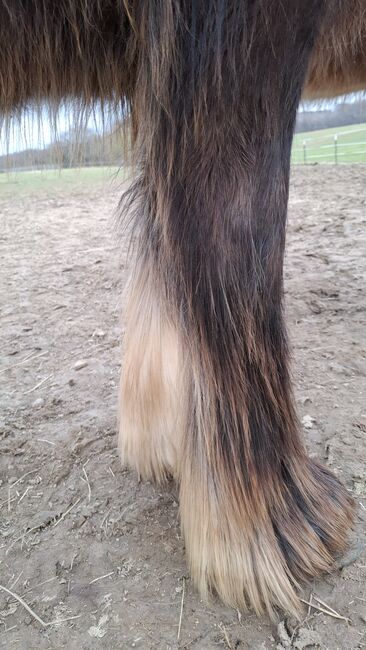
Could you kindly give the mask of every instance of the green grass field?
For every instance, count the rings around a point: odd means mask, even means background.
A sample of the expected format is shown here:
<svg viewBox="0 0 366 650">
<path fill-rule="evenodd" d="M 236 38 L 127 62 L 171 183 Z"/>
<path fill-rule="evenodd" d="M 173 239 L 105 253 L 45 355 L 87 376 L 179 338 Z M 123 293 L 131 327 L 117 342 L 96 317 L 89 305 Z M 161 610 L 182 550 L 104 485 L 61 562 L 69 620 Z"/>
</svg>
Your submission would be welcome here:
<svg viewBox="0 0 366 650">
<path fill-rule="evenodd" d="M 335 163 L 337 155 L 338 163 L 355 163 L 366 162 L 366 123 L 361 124 L 357 124 L 346 127 L 339 127 L 315 131 L 296 134 L 294 138 L 292 153 L 292 163 L 304 163 L 306 158 L 306 164 L 319 163 Z M 305 158 L 304 155 L 304 141 L 305 143 Z M 337 136 L 337 140 L 335 143 L 335 136 Z"/>
<path fill-rule="evenodd" d="M 60 189 L 75 188 L 76 185 L 84 186 L 88 184 L 93 184 L 107 182 L 117 179 L 117 182 L 122 182 L 126 177 L 126 172 L 122 169 L 115 167 L 88 167 L 47 170 L 38 171 L 38 170 L 16 172 L 0 173 L 0 196 L 5 196 L 11 194 L 16 195 L 24 193 L 43 192 L 48 193 L 55 189 Z"/>
</svg>

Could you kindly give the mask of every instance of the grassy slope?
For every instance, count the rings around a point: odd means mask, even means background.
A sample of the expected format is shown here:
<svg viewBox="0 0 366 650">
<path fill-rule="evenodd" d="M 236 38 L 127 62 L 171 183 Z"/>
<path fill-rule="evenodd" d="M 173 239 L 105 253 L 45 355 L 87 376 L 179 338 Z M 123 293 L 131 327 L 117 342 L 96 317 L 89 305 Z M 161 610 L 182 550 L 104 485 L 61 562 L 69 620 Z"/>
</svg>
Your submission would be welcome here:
<svg viewBox="0 0 366 650">
<path fill-rule="evenodd" d="M 337 143 L 339 162 L 366 162 L 366 123 L 361 124 L 357 124 L 346 127 L 339 127 L 315 131 L 296 134 L 294 138 L 292 162 L 303 162 L 303 142 L 306 141 L 307 162 L 318 162 L 324 162 L 333 163 L 335 155 L 334 144 L 334 137 L 337 133 L 338 138 Z"/>
<path fill-rule="evenodd" d="M 125 176 L 125 172 L 115 167 L 85 167 L 83 168 L 56 170 L 35 171 L 13 172 L 0 174 L 0 196 L 7 196 L 11 194 L 17 195 L 23 193 L 43 192 L 48 193 L 54 189 L 72 187 L 79 185 L 93 184 L 111 181 L 116 178 L 120 182 L 124 180 Z"/>
</svg>

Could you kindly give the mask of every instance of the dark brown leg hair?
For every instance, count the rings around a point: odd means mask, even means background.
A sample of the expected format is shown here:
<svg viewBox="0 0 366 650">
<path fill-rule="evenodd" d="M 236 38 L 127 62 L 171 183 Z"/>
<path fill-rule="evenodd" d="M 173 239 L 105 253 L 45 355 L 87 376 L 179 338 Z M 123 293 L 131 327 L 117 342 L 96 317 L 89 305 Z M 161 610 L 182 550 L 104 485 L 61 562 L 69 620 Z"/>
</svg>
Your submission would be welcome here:
<svg viewBox="0 0 366 650">
<path fill-rule="evenodd" d="M 140 162 L 140 174 L 133 191 L 137 197 L 140 232 L 139 256 L 142 266 L 153 269 L 154 292 L 168 314 L 184 357 L 188 359 L 178 406 L 183 412 L 183 433 L 177 454 L 181 517 L 191 573 L 203 596 L 214 589 L 225 602 L 234 607 L 252 606 L 258 614 L 266 610 L 273 617 L 276 606 L 297 614 L 300 606 L 295 590 L 298 583 L 332 569 L 336 556 L 345 550 L 352 519 L 352 505 L 345 489 L 329 471 L 307 457 L 294 408 L 288 368 L 288 343 L 283 318 L 283 262 L 291 144 L 297 106 L 324 3 L 318 0 L 275 3 L 268 0 L 171 2 L 135 3 L 140 49 L 133 109 L 139 128 L 136 145 Z"/>
</svg>

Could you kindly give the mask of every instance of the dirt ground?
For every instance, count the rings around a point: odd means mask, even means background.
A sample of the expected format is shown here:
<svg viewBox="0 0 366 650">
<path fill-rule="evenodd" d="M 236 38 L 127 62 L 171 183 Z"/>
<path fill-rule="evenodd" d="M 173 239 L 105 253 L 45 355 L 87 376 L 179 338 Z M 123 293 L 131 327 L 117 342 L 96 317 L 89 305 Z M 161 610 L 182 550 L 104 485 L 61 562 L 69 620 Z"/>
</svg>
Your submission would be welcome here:
<svg viewBox="0 0 366 650">
<path fill-rule="evenodd" d="M 303 623 L 296 628 L 291 620 L 275 626 L 250 614 L 230 610 L 214 600 L 208 605 L 200 601 L 188 576 L 178 518 L 177 490 L 172 484 L 162 488 L 137 480 L 133 472 L 121 470 L 116 448 L 116 408 L 121 356 L 123 290 L 128 273 L 125 239 L 120 243 L 113 228 L 113 212 L 119 198 L 121 181 L 111 183 L 75 184 L 0 196 L 1 411 L 0 425 L 0 584 L 20 597 L 47 624 L 44 628 L 16 598 L 0 589 L 0 648 L 28 649 L 174 649 L 207 650 L 218 648 L 258 650 L 317 648 L 335 650 L 366 648 L 366 552 L 353 564 L 305 590 L 303 599 L 317 597 L 345 618 L 338 618 L 305 606 Z M 286 268 L 286 303 L 293 349 L 293 369 L 297 401 L 310 451 L 326 462 L 346 483 L 359 502 L 359 518 L 366 522 L 365 299 L 366 166 L 317 166 L 293 170 Z"/>
</svg>

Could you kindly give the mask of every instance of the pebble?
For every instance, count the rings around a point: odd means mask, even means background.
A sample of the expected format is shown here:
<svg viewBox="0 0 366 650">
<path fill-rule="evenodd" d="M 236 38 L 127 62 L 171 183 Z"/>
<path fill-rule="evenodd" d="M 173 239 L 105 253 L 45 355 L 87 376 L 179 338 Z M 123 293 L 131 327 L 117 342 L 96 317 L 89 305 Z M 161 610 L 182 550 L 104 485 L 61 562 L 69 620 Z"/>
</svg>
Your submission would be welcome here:
<svg viewBox="0 0 366 650">
<path fill-rule="evenodd" d="M 278 624 L 277 629 L 278 640 L 281 642 L 276 646 L 277 650 L 281 650 L 286 649 L 291 647 L 291 641 L 286 629 L 284 621 L 282 621 Z"/>
<path fill-rule="evenodd" d="M 302 423 L 306 430 L 307 429 L 312 429 L 315 421 L 315 420 L 316 419 L 309 415 L 305 415 L 302 419 Z"/>
<path fill-rule="evenodd" d="M 103 330 L 95 330 L 92 335 L 92 337 L 103 338 L 107 335 L 106 334 Z"/>
<path fill-rule="evenodd" d="M 88 361 L 86 360 L 79 360 L 74 364 L 74 368 L 75 370 L 79 370 L 87 366 L 88 365 Z"/>
<path fill-rule="evenodd" d="M 32 408 L 39 409 L 37 408 L 41 408 L 45 404 L 45 400 L 42 398 L 37 398 L 32 404 Z"/>
<path fill-rule="evenodd" d="M 47 526 L 53 523 L 53 522 L 60 513 L 55 510 L 44 510 L 36 513 L 31 519 L 30 526 L 31 528 L 35 527 L 42 528 Z"/>
<path fill-rule="evenodd" d="M 310 397 L 305 397 L 300 400 L 302 404 L 302 405 L 306 406 L 305 405 L 312 403 L 312 401 Z"/>
<path fill-rule="evenodd" d="M 321 639 L 319 633 L 314 630 L 304 628 L 300 628 L 296 641 L 295 640 L 292 647 L 298 650 L 304 650 L 307 648 L 312 647 L 310 648 L 316 647 L 321 648 Z"/>
</svg>

